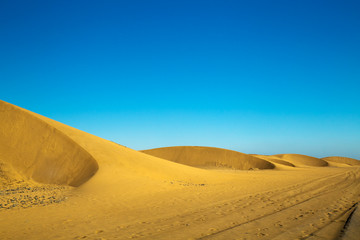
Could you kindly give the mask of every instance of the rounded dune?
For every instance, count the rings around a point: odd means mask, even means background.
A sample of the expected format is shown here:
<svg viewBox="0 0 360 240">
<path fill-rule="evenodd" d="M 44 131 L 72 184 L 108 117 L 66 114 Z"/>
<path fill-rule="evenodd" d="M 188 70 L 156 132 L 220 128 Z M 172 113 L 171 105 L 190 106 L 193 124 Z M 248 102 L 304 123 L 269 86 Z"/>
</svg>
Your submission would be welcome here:
<svg viewBox="0 0 360 240">
<path fill-rule="evenodd" d="M 271 155 L 274 157 L 278 158 L 278 159 L 287 161 L 296 166 L 310 166 L 321 167 L 328 166 L 328 163 L 325 161 L 321 159 L 305 155 L 297 154 L 279 154 L 277 155 Z"/>
<path fill-rule="evenodd" d="M 195 167 L 223 167 L 237 169 L 241 170 L 258 169 L 272 169 L 276 166 L 270 162 L 260 158 L 246 154 L 230 150 L 218 148 L 210 147 L 188 146 L 178 146 L 174 147 L 170 147 L 158 148 L 146 150 L 142 150 L 141 152 L 154 156 L 175 162 Z"/>
<path fill-rule="evenodd" d="M 335 156 L 330 156 L 332 157 L 328 157 L 322 158 L 323 160 L 333 162 L 347 164 L 351 166 L 360 166 L 360 161 L 352 158 L 343 157 Z"/>
</svg>

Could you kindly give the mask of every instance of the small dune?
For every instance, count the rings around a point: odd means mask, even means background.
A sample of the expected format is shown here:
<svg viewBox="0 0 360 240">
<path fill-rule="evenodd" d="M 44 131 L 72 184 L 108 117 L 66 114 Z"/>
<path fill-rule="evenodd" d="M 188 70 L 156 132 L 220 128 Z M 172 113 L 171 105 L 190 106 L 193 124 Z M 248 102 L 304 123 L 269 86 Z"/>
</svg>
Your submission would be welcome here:
<svg viewBox="0 0 360 240">
<path fill-rule="evenodd" d="M 330 156 L 332 157 L 328 157 L 322 158 L 323 160 L 333 162 L 347 164 L 351 166 L 358 166 L 360 165 L 360 161 L 352 158 L 343 157 L 335 156 Z"/>
<path fill-rule="evenodd" d="M 210 147 L 188 146 L 180 146 L 176 147 L 170 147 L 158 148 L 140 151 L 150 155 L 169 160 L 175 162 L 187 165 L 197 167 L 223 167 L 237 169 L 241 170 L 258 169 L 272 169 L 276 166 L 268 161 L 246 154 L 230 150 L 223 149 L 219 148 Z"/>
<path fill-rule="evenodd" d="M 297 154 L 280 154 L 276 155 L 273 155 L 271 156 L 276 157 L 280 159 L 280 160 L 284 160 L 296 166 L 310 166 L 321 167 L 328 166 L 328 163 L 325 161 L 321 159 L 305 155 Z"/>
</svg>

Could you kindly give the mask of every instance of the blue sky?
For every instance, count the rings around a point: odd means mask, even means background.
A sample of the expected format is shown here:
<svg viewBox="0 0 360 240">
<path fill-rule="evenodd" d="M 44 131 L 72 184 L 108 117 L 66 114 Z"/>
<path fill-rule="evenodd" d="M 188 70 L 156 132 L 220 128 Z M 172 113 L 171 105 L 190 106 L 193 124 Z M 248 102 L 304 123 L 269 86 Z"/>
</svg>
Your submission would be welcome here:
<svg viewBox="0 0 360 240">
<path fill-rule="evenodd" d="M 1 0 L 0 5 L 0 95 L 1 99 L 88 132 L 135 149 L 180 145 L 193 145 L 223 147 L 247 153 L 273 154 L 280 153 L 300 153 L 319 157 L 339 155 L 360 159 L 360 3 L 356 1 L 188 1 L 27 1 Z"/>
</svg>

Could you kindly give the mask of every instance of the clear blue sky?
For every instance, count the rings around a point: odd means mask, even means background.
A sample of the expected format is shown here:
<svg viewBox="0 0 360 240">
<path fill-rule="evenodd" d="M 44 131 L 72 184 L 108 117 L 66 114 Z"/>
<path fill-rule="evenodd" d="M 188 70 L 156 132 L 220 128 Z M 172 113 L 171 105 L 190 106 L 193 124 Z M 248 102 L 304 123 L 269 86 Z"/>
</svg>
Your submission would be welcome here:
<svg viewBox="0 0 360 240">
<path fill-rule="evenodd" d="M 241 0 L 197 1 L 142 1 L 136 0 L 120 1 L 32 1 L 0 0 L 0 95 L 1 99 L 88 132 L 135 149 L 180 145 L 193 145 L 221 147 L 248 153 L 272 154 L 281 153 L 298 153 L 321 157 L 332 155 L 340 155 L 360 159 L 360 1 L 295 1 Z"/>
</svg>

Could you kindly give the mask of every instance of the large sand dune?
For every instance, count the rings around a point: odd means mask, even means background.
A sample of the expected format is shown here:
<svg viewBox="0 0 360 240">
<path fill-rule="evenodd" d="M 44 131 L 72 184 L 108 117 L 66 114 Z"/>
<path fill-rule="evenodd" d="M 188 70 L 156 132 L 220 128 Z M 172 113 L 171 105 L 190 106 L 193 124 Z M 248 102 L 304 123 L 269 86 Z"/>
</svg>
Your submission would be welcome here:
<svg viewBox="0 0 360 240">
<path fill-rule="evenodd" d="M 198 167 L 224 167 L 243 170 L 260 169 L 271 169 L 275 167 L 273 164 L 265 160 L 253 156 L 238 152 L 219 148 L 210 147 L 188 146 L 181 146 L 177 147 L 168 147 L 145 150 L 141 151 L 147 154 L 179 163 L 191 166 Z"/>
<path fill-rule="evenodd" d="M 107 140 L 100 138 L 5 102 L 0 103 L 0 239 L 227 239 L 334 239 L 339 237 L 356 206 L 360 199 L 360 167 L 343 164 L 337 164 L 344 167 L 317 167 L 327 165 L 327 161 L 350 161 L 340 158 L 323 160 L 302 155 L 291 154 L 270 156 L 253 156 L 224 149 L 201 147 L 180 147 L 156 149 L 145 151 L 155 156 L 136 151 Z M 341 234 L 345 236 L 359 236 L 359 229 L 351 226 L 351 234 Z M 232 169 L 270 169 L 266 171 L 236 171 Z M 275 165 L 280 167 L 272 170 Z"/>
</svg>

